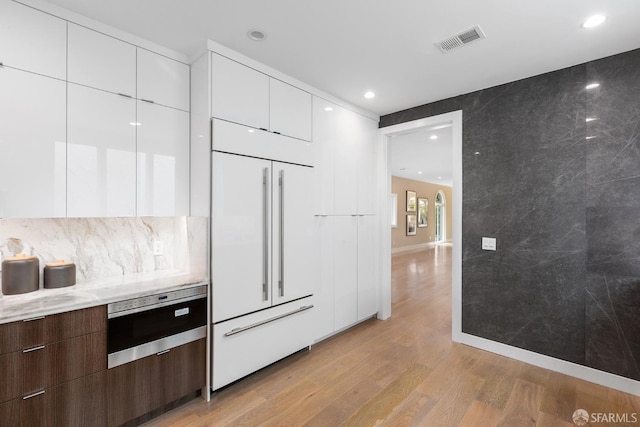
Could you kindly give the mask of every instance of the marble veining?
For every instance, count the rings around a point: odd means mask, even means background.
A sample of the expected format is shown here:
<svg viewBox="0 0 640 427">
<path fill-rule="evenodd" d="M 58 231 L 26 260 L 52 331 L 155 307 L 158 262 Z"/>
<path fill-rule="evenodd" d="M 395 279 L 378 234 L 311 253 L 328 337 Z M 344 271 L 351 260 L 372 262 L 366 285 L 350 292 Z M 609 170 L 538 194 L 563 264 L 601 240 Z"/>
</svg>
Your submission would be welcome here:
<svg viewBox="0 0 640 427">
<path fill-rule="evenodd" d="M 463 232 L 462 239 L 463 267 L 462 311 L 464 332 L 627 377 L 640 380 L 640 166 L 640 49 L 557 71 L 397 112 L 381 117 L 380 128 L 456 110 L 463 110 Z M 494 252 L 481 251 L 481 236 L 497 237 L 498 250 Z M 600 83 L 596 89 L 586 90 L 587 83 Z"/>
<path fill-rule="evenodd" d="M 155 273 L 160 276 L 163 272 L 192 274 L 198 276 L 201 281 L 206 280 L 207 264 L 206 257 L 207 219 L 202 217 L 137 217 L 133 218 L 64 218 L 42 219 L 0 219 L 0 253 L 3 259 L 21 253 L 38 256 L 41 269 L 46 263 L 61 259 L 73 261 L 76 265 L 77 283 L 75 287 L 83 287 L 89 282 L 106 278 L 127 276 L 143 273 Z M 160 256 L 152 254 L 155 241 L 163 242 L 163 252 Z M 15 296 L 3 296 L 7 300 Z"/>
</svg>

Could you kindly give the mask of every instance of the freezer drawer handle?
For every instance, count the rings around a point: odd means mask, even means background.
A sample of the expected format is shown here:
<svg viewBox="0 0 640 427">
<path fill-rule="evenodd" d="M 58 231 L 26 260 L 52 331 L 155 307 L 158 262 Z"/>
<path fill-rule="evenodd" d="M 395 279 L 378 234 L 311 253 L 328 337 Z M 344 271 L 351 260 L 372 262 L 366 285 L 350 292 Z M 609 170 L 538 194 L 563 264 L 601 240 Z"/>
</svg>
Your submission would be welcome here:
<svg viewBox="0 0 640 427">
<path fill-rule="evenodd" d="M 246 326 L 232 329 L 232 330 L 224 334 L 225 337 L 231 336 L 266 324 L 289 316 L 308 310 L 314 307 L 312 304 L 307 306 L 303 306 L 298 309 L 291 312 L 287 313 L 268 319 Z"/>
</svg>

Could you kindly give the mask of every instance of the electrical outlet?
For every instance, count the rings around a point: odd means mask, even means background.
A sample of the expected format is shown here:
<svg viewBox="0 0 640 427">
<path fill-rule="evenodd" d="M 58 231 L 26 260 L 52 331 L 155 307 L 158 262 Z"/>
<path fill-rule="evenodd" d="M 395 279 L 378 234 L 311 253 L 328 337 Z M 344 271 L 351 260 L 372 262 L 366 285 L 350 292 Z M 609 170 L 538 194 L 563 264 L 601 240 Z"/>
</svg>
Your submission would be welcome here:
<svg viewBox="0 0 640 427">
<path fill-rule="evenodd" d="M 153 246 L 153 255 L 156 256 L 163 255 L 163 242 L 161 241 L 154 241 Z"/>
<path fill-rule="evenodd" d="M 482 237 L 482 249 L 485 250 L 496 251 L 496 238 L 484 237 Z"/>
</svg>

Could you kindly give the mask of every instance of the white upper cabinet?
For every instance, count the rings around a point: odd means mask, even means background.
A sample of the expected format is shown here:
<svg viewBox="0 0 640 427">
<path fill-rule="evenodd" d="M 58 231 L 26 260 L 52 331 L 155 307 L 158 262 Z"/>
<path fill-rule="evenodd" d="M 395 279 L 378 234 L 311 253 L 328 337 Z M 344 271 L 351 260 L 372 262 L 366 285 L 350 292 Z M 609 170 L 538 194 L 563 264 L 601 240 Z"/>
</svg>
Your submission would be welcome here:
<svg viewBox="0 0 640 427">
<path fill-rule="evenodd" d="M 126 97 L 78 85 L 68 84 L 67 191 L 67 216 L 72 217 L 103 217 L 136 216 L 136 101 Z"/>
<path fill-rule="evenodd" d="M 66 21 L 12 1 L 2 0 L 0 4 L 0 62 L 7 66 L 33 72 L 60 79 L 66 79 L 66 59 L 67 25 Z"/>
<path fill-rule="evenodd" d="M 334 210 L 334 168 L 335 142 L 337 138 L 337 127 L 335 123 L 336 105 L 319 97 L 313 96 L 313 143 L 315 163 L 314 168 L 314 191 L 316 195 L 314 198 L 314 213 L 318 215 L 324 215 L 333 214 Z"/>
<path fill-rule="evenodd" d="M 141 101 L 137 101 L 137 168 L 137 216 L 176 216 L 189 214 L 189 116 L 187 112 Z"/>
<path fill-rule="evenodd" d="M 357 114 L 355 118 L 356 122 L 357 135 L 355 139 L 357 148 L 357 157 L 356 155 L 358 173 L 357 192 L 358 192 L 357 207 L 357 213 L 363 215 L 372 215 L 376 213 L 377 167 L 377 149 L 378 145 L 377 136 L 378 124 L 373 120 Z"/>
<path fill-rule="evenodd" d="M 65 217 L 66 187 L 65 179 L 66 173 L 66 82 L 6 67 L 0 69 L 0 115 L 2 122 L 0 131 L 0 217 Z"/>
<path fill-rule="evenodd" d="M 211 89 L 212 117 L 237 123 L 311 142 L 312 104 L 312 96 L 308 93 L 249 67 L 215 53 L 211 53 Z"/>
<path fill-rule="evenodd" d="M 373 120 L 315 96 L 313 102 L 313 142 L 315 158 L 315 213 L 319 215 L 349 215 L 376 214 L 377 133 L 377 123 Z"/>
<path fill-rule="evenodd" d="M 269 76 L 218 54 L 211 53 L 211 106 L 212 116 L 218 118 L 261 129 L 268 130 L 269 126 Z"/>
<path fill-rule="evenodd" d="M 177 61 L 138 47 L 137 52 L 137 98 L 144 101 L 148 101 L 186 111 L 189 111 L 189 83 L 190 75 L 189 66 Z"/>
<path fill-rule="evenodd" d="M 270 131 L 309 141 L 311 140 L 312 104 L 312 96 L 308 93 L 281 81 L 271 78 L 270 81 Z"/>
<path fill-rule="evenodd" d="M 136 98 L 136 46 L 83 27 L 70 23 L 68 23 L 68 81 Z"/>
</svg>

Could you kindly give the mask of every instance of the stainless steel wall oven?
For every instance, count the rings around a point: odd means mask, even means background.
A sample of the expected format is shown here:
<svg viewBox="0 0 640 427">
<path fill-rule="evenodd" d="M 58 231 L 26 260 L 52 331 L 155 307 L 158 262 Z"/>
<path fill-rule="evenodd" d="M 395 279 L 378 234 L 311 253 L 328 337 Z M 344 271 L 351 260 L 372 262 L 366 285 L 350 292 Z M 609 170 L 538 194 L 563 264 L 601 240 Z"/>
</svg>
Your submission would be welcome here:
<svg viewBox="0 0 640 427">
<path fill-rule="evenodd" d="M 172 348 L 206 337 L 207 307 L 207 285 L 184 289 L 117 302 L 108 305 L 108 369 L 154 354 L 158 354 L 168 351 Z"/>
</svg>

